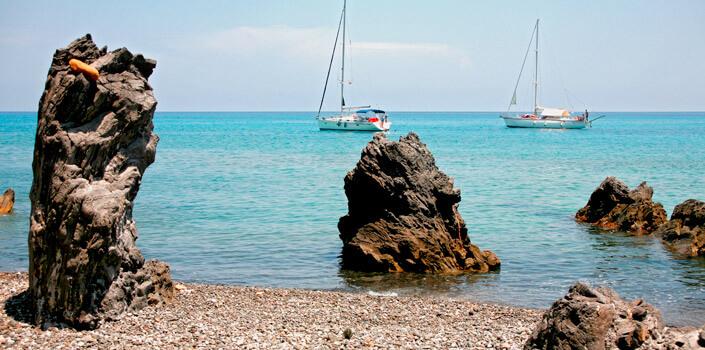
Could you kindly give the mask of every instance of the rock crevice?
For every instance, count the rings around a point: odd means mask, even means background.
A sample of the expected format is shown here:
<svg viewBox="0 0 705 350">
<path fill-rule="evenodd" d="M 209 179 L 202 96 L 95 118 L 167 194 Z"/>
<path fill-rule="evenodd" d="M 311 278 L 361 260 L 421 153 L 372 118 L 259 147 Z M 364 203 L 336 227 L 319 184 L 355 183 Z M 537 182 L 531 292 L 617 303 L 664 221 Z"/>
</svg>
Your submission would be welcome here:
<svg viewBox="0 0 705 350">
<path fill-rule="evenodd" d="M 44 325 L 65 324 L 79 328 L 95 328 L 101 320 L 117 317 L 124 311 L 168 300 L 173 294 L 168 266 L 160 262 L 146 262 L 135 244 L 138 232 L 132 216 L 133 204 L 146 168 L 154 161 L 158 137 L 153 132 L 152 118 L 157 104 L 147 79 L 157 62 L 131 53 L 124 48 L 109 52 L 96 46 L 87 34 L 54 54 L 39 107 L 33 166 L 34 177 L 30 197 L 32 206 L 29 231 L 30 279 L 30 294 L 36 323 Z M 71 69 L 68 63 L 72 58 L 82 61 L 99 71 L 100 76 L 95 80 Z"/>
</svg>

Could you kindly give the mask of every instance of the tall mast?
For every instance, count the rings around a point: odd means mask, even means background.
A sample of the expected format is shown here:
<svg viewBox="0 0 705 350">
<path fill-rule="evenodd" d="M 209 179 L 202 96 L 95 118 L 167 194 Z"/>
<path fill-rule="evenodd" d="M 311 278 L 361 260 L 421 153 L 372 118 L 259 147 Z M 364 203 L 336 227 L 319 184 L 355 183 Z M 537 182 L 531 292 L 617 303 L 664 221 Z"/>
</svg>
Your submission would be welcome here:
<svg viewBox="0 0 705 350">
<path fill-rule="evenodd" d="M 342 40 L 341 71 L 341 115 L 343 114 L 345 102 L 344 97 L 344 85 L 345 81 L 344 74 L 345 52 L 345 48 L 346 26 L 346 0 L 344 0 L 343 13 L 343 27 Z"/>
<path fill-rule="evenodd" d="M 319 118 L 326 93 L 332 67 L 336 51 L 338 40 L 342 25 L 344 12 L 341 11 L 338 28 L 336 33 L 335 40 L 332 51 L 328 69 L 324 85 L 322 96 L 320 101 L 319 106 L 318 112 L 316 118 Z"/>
<path fill-rule="evenodd" d="M 538 77 L 539 53 L 538 49 L 539 39 L 539 19 L 537 19 L 536 24 L 536 30 L 535 35 L 536 33 L 535 50 L 535 68 L 534 91 L 534 115 L 538 116 L 538 105 L 537 101 L 538 87 L 539 82 L 538 81 Z"/>
</svg>

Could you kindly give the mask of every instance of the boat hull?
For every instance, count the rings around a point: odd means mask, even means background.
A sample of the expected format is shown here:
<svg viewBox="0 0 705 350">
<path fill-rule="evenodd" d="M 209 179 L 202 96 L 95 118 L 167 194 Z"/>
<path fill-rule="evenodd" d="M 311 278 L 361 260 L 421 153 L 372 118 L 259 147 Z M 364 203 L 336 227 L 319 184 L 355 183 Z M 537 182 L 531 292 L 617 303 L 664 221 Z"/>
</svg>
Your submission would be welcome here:
<svg viewBox="0 0 705 350">
<path fill-rule="evenodd" d="M 360 121 L 331 120 L 322 119 L 318 119 L 318 126 L 320 130 L 330 130 L 353 131 L 369 131 L 376 132 L 389 130 L 391 126 L 391 122 L 387 121 L 387 122 L 380 121 L 376 122 Z"/>
<path fill-rule="evenodd" d="M 535 128 L 558 129 L 583 129 L 589 126 L 589 122 L 584 120 L 560 119 L 555 120 L 551 119 L 534 119 L 524 118 L 506 117 L 502 117 L 507 127 L 514 128 Z"/>
</svg>

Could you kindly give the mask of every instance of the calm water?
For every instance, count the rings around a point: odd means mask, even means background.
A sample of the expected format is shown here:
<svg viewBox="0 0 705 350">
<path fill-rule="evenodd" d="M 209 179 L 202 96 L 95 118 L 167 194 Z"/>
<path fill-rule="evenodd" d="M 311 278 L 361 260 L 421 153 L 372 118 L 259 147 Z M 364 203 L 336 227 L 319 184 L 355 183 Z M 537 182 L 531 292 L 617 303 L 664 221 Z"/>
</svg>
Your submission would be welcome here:
<svg viewBox="0 0 705 350">
<path fill-rule="evenodd" d="M 617 176 L 633 187 L 645 179 L 655 188 L 655 197 L 670 213 L 675 205 L 688 198 L 705 199 L 705 113 L 610 113 L 590 130 L 559 131 L 506 129 L 496 113 L 391 113 L 395 126 L 388 137 L 396 139 L 411 130 L 416 131 L 434 154 L 440 168 L 454 178 L 463 195 L 460 211 L 469 226 L 471 240 L 483 249 L 493 249 L 502 260 L 501 272 L 487 275 L 448 277 L 408 275 L 363 275 L 339 271 L 340 242 L 336 226 L 338 218 L 347 212 L 342 178 L 355 165 L 371 133 L 318 132 L 310 113 L 157 113 L 154 127 L 161 138 L 156 161 L 147 171 L 134 210 L 140 234 L 138 244 L 146 257 L 168 261 L 177 280 L 299 288 L 391 291 L 403 294 L 429 294 L 546 308 L 577 280 L 613 287 L 627 298 L 642 297 L 661 308 L 670 324 L 695 324 L 705 323 L 705 260 L 681 257 L 665 249 L 656 238 L 605 234 L 574 222 L 571 215 L 585 203 L 593 189 L 608 175 Z M 0 188 L 13 187 L 17 193 L 16 214 L 0 218 L 0 270 L 27 270 L 28 196 L 32 178 L 31 166 L 36 113 L 0 113 Z"/>
</svg>

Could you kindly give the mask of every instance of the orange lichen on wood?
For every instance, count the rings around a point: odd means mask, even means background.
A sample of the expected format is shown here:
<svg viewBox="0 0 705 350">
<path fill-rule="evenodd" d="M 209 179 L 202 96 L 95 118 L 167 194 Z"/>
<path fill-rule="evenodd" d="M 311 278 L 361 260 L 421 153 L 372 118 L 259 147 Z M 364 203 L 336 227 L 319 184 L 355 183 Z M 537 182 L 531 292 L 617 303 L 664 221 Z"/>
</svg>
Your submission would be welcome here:
<svg viewBox="0 0 705 350">
<path fill-rule="evenodd" d="M 91 66 L 79 60 L 75 59 L 71 59 L 69 62 L 72 71 L 77 72 L 82 72 L 85 76 L 94 81 L 99 78 L 99 74 L 98 70 Z"/>
</svg>

